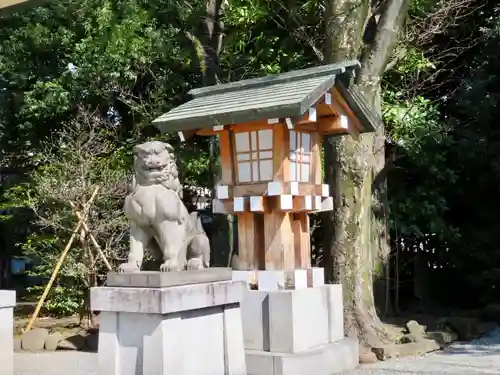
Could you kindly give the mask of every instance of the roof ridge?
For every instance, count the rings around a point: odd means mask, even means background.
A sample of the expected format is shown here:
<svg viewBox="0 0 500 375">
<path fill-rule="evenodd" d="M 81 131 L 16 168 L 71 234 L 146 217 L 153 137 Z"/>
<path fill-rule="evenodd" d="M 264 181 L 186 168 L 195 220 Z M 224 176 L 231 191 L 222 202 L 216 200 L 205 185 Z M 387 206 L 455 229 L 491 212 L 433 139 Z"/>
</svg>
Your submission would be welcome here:
<svg viewBox="0 0 500 375">
<path fill-rule="evenodd" d="M 348 69 L 352 69 L 360 66 L 360 63 L 356 60 L 345 60 L 347 61 L 332 64 L 324 65 L 298 70 L 277 74 L 268 75 L 261 77 L 254 78 L 228 83 L 215 85 L 193 89 L 188 92 L 195 98 L 197 98 L 215 94 L 219 94 L 227 92 L 236 91 L 264 86 L 296 81 L 316 77 L 342 74 Z"/>
</svg>

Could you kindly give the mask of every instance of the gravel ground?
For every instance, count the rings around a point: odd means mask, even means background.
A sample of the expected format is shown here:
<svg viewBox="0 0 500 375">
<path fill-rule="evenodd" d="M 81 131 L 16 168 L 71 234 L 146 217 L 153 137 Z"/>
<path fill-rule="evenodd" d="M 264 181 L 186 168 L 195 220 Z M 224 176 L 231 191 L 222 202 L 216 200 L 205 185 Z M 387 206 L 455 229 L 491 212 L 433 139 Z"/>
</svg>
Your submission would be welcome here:
<svg viewBox="0 0 500 375">
<path fill-rule="evenodd" d="M 497 328 L 488 335 L 480 339 L 465 343 L 456 343 L 450 346 L 443 351 L 438 352 L 422 357 L 404 358 L 363 366 L 354 371 L 348 372 L 342 375 L 457 375 L 496 375 L 500 374 L 500 328 Z"/>
<path fill-rule="evenodd" d="M 364 366 L 342 375 L 479 375 L 500 375 L 500 327 L 489 335 L 478 340 L 466 343 L 458 343 L 449 347 L 444 351 L 417 358 L 405 358 Z M 55 352 L 51 353 L 15 353 L 15 375 L 96 375 L 96 354 L 92 353 L 72 352 Z"/>
</svg>

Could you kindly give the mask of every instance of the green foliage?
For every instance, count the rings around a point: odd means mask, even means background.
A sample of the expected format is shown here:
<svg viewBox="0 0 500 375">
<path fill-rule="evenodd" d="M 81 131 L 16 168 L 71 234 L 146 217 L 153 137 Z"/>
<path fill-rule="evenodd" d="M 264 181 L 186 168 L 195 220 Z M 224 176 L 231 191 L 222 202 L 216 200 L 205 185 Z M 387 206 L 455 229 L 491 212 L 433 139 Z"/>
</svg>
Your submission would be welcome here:
<svg viewBox="0 0 500 375">
<path fill-rule="evenodd" d="M 63 265 L 56 284 L 50 291 L 48 297 L 48 301 L 44 306 L 45 312 L 57 316 L 63 316 L 72 314 L 83 306 L 83 303 L 87 289 L 82 286 L 81 275 L 85 275 L 86 270 L 81 258 L 77 256 L 81 252 L 73 248 L 68 260 Z M 31 235 L 23 245 L 23 254 L 35 260 L 35 265 L 27 271 L 27 275 L 35 277 L 41 277 L 46 280 L 50 277 L 53 271 L 54 264 L 57 262 L 59 254 L 53 251 L 55 249 L 61 249 L 64 245 L 60 239 L 55 236 L 49 235 Z M 46 285 L 35 285 L 27 288 L 28 295 L 40 296 L 43 292 Z"/>
<path fill-rule="evenodd" d="M 399 74 L 404 75 L 408 78 L 408 75 L 417 76 L 420 72 L 425 71 L 437 68 L 428 58 L 426 58 L 423 52 L 413 47 L 408 46 L 403 57 L 400 62 L 395 69 Z"/>
<path fill-rule="evenodd" d="M 121 210 L 132 164 L 132 148 L 138 141 L 159 135 L 149 125 L 150 120 L 182 101 L 187 91 L 198 78 L 192 56 L 191 43 L 185 34 L 200 18 L 199 2 L 190 10 L 168 1 L 141 3 L 130 0 L 112 2 L 105 0 L 88 0 L 81 2 L 67 0 L 60 3 L 51 3 L 6 18 L 0 30 L 0 145 L 4 165 L 18 168 L 19 172 L 9 183 L 2 186 L 1 201 L 3 231 L 16 233 L 9 244 L 11 252 L 21 252 L 30 259 L 36 260 L 29 273 L 47 281 L 77 221 L 70 200 L 81 210 L 96 186 L 101 186 L 101 191 L 90 213 L 88 224 L 112 264 L 123 261 L 123 252 L 128 243 L 126 221 Z M 86 246 L 78 238 L 69 252 L 45 307 L 49 313 L 58 314 L 72 313 L 81 306 L 88 289 L 92 285 L 91 274 L 103 275 L 106 271 L 99 259 L 90 260 Z M 165 138 L 179 149 L 179 162 L 184 182 L 203 186 L 210 183 L 207 143 L 204 139 L 181 145 L 171 135 Z M 40 294 L 40 286 L 34 286 L 28 292 Z M 23 231 L 14 232 L 18 228 L 27 228 Z"/>
<path fill-rule="evenodd" d="M 392 137 L 398 145 L 398 154 L 402 155 L 389 175 L 390 181 L 390 207 L 391 211 L 390 224 L 394 231 L 399 231 L 400 235 L 412 238 L 422 238 L 430 234 L 437 234 L 444 243 L 457 240 L 458 232 L 446 220 L 444 216 L 448 209 L 446 198 L 446 189 L 449 183 L 453 184 L 456 179 L 456 171 L 448 166 L 448 160 L 442 151 L 453 146 L 445 125 L 440 119 L 435 105 L 428 100 L 418 97 L 408 100 L 402 100 L 399 95 L 386 91 L 384 99 L 384 118 Z"/>
</svg>

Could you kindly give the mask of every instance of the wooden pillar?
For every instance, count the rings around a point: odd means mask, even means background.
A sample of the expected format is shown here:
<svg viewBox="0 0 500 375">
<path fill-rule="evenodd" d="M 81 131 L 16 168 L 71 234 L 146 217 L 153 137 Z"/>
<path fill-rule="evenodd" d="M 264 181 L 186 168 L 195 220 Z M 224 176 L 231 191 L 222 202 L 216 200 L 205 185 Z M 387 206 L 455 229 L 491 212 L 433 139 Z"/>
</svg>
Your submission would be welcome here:
<svg viewBox="0 0 500 375">
<path fill-rule="evenodd" d="M 266 213 L 264 217 L 264 237 L 265 259 L 265 270 L 291 269 L 295 269 L 294 241 L 291 220 L 291 213 L 275 211 L 274 212 Z"/>
<path fill-rule="evenodd" d="M 221 184 L 228 185 L 233 185 L 234 178 L 233 165 L 232 154 L 232 150 L 230 136 L 229 131 L 226 130 L 218 133 L 220 154 L 221 172 Z"/>
<path fill-rule="evenodd" d="M 319 185 L 323 183 L 322 170 L 322 143 L 323 139 L 322 135 L 314 131 L 311 135 L 312 136 L 311 161 L 312 166 L 311 167 L 311 178 L 310 180 L 312 184 Z"/>
<path fill-rule="evenodd" d="M 264 251 L 263 243 L 262 239 L 263 235 L 263 225 L 258 224 L 263 222 L 262 215 L 256 214 L 249 212 L 246 212 L 237 214 L 238 220 L 238 246 L 239 270 L 254 270 L 263 268 L 263 264 L 262 255 Z"/>
<path fill-rule="evenodd" d="M 273 158 L 274 180 L 279 182 L 286 181 L 290 181 L 289 145 L 289 132 L 285 125 L 286 124 L 276 124 L 273 129 Z"/>
<path fill-rule="evenodd" d="M 305 213 L 296 213 L 293 218 L 292 225 L 294 239 L 295 261 L 295 268 L 300 269 L 311 268 L 311 256 L 310 235 L 309 228 L 310 230 L 309 218 L 309 214 Z"/>
</svg>

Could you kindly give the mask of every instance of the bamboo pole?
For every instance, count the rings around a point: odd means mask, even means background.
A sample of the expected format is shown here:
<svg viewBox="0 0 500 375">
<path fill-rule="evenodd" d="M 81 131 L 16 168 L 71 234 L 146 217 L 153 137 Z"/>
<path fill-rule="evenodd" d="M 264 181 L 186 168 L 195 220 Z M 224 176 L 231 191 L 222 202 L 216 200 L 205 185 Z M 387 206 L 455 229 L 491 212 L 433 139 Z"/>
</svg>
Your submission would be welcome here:
<svg viewBox="0 0 500 375">
<path fill-rule="evenodd" d="M 99 254 L 106 266 L 108 270 L 108 271 L 112 271 L 112 268 L 110 264 L 100 246 L 97 242 L 95 238 L 92 234 L 88 227 L 88 226 L 85 221 L 83 221 L 82 226 L 84 230 L 88 235 L 89 236 L 92 243 L 97 250 Z M 76 215 L 79 220 L 82 220 L 83 217 L 81 213 L 76 209 L 76 205 L 72 202 L 70 202 L 70 204 L 74 210 Z"/>
<path fill-rule="evenodd" d="M 97 186 L 94 191 L 91 197 L 84 207 L 84 214 L 75 227 L 71 236 L 59 259 L 59 260 L 54 269 L 50 279 L 38 303 L 34 312 L 29 321 L 24 333 L 29 331 L 32 327 L 51 288 L 62 265 L 65 258 L 83 223 L 87 215 L 92 202 L 97 195 L 100 186 Z"/>
</svg>

